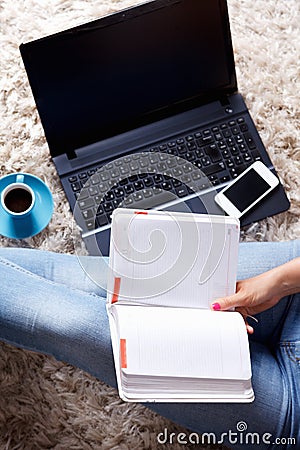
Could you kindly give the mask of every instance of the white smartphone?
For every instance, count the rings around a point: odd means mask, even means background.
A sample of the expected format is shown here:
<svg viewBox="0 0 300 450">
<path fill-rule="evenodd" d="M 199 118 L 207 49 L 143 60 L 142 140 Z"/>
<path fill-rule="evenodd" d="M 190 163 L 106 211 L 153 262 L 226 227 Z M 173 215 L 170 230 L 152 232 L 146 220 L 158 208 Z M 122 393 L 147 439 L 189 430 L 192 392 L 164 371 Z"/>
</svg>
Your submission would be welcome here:
<svg viewBox="0 0 300 450">
<path fill-rule="evenodd" d="M 239 218 L 247 212 L 277 186 L 279 182 L 278 178 L 260 161 L 257 161 L 250 166 L 233 181 L 215 196 L 215 201 L 228 215 Z"/>
</svg>

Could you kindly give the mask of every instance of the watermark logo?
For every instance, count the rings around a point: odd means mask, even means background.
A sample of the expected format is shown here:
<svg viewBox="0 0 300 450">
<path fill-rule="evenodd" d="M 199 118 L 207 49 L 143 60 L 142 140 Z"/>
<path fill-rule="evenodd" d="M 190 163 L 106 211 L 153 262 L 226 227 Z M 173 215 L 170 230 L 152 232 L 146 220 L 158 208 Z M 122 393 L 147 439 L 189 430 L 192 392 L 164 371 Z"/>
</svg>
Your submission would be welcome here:
<svg viewBox="0 0 300 450">
<path fill-rule="evenodd" d="M 261 433 L 248 430 L 248 424 L 244 421 L 238 421 L 235 428 L 218 434 L 214 432 L 204 432 L 200 434 L 193 432 L 189 433 L 189 434 L 181 432 L 179 433 L 169 432 L 167 428 L 157 435 L 157 441 L 159 445 L 172 444 L 186 445 L 189 444 L 208 445 L 212 444 L 216 445 L 228 445 L 232 446 L 237 445 L 244 445 L 248 448 L 259 445 L 262 446 L 277 445 L 281 447 L 284 446 L 288 446 L 297 448 L 297 440 L 293 437 L 276 437 L 268 432 Z"/>
<path fill-rule="evenodd" d="M 239 421 L 236 426 L 237 430 L 241 432 L 246 431 L 248 427 L 247 423 L 243 421 Z"/>
<path fill-rule="evenodd" d="M 198 197 L 208 217 L 216 213 L 214 198 L 217 192 L 211 181 L 198 166 L 178 156 L 166 153 L 156 152 L 143 152 L 118 158 L 97 170 L 83 183 L 73 211 L 76 222 L 83 230 L 87 222 L 90 228 L 88 232 L 83 233 L 84 238 L 88 235 L 89 241 L 98 252 L 98 256 L 103 256 L 97 243 L 99 222 L 101 224 L 100 211 L 111 209 L 111 213 L 116 207 L 140 209 L 149 209 L 158 204 L 173 206 L 185 199 Z M 132 241 L 128 241 L 129 250 L 126 255 L 122 255 L 122 248 L 117 248 L 119 254 L 130 262 L 141 265 L 150 264 L 157 260 L 166 258 L 167 250 L 176 249 L 170 267 L 166 267 L 163 263 L 158 262 L 161 268 L 161 273 L 156 273 L 154 278 L 147 274 L 139 279 L 135 275 L 134 280 L 135 284 L 149 285 L 149 290 L 142 288 L 142 292 L 148 292 L 148 296 L 159 295 L 173 288 L 175 283 L 179 283 L 190 273 L 203 244 L 196 224 L 191 223 L 188 228 L 176 220 L 176 216 L 171 211 L 167 213 L 173 222 L 172 226 L 175 231 L 176 243 L 168 241 L 168 235 L 158 228 L 144 237 L 144 243 L 148 245 L 143 248 L 137 248 Z M 224 218 L 223 225 L 210 220 L 210 231 L 207 235 L 209 251 L 207 257 L 199 274 L 199 284 L 205 283 L 215 271 L 222 256 L 227 238 Z M 96 259 L 93 264 L 85 258 L 86 254 L 77 233 L 74 229 L 73 240 L 76 254 L 81 265 L 90 279 L 102 287 L 103 278 L 99 273 Z M 136 188 L 132 193 L 126 189 L 126 180 L 131 180 Z M 184 212 L 192 212 L 185 201 L 182 205 Z M 128 227 L 134 227 L 134 218 L 128 223 Z M 83 208 L 86 203 L 90 205 L 88 212 Z M 121 273 L 122 280 L 126 277 L 126 273 Z M 218 210 L 219 217 L 225 214 Z M 192 242 L 193 246 L 187 246 L 187 242 Z M 107 223 L 104 227 L 109 228 L 111 224 Z M 174 282 L 174 272 L 178 276 Z M 211 261 L 216 261 L 213 267 Z M 188 248 L 189 254 L 185 255 Z M 128 234 L 125 229 L 124 234 Z"/>
</svg>

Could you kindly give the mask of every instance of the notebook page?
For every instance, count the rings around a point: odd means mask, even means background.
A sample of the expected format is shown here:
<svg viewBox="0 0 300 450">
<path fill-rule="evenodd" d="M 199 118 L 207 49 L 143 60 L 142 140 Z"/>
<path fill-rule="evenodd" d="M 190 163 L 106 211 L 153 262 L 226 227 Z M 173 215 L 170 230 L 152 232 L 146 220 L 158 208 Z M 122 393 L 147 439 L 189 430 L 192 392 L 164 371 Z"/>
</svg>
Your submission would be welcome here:
<svg viewBox="0 0 300 450">
<path fill-rule="evenodd" d="M 203 310 L 172 308 L 117 305 L 120 341 L 126 346 L 126 364 L 122 366 L 125 372 L 135 374 L 154 376 L 220 378 L 247 379 L 251 377 L 250 362 L 247 358 L 248 341 L 240 338 L 242 334 L 246 335 L 245 326 L 241 317 L 238 313 L 224 312 L 215 312 Z"/>
<path fill-rule="evenodd" d="M 117 248 L 121 241 L 126 252 L 114 250 L 114 275 L 120 277 L 120 298 L 126 302 L 142 304 L 193 307 L 207 309 L 212 301 L 221 296 L 230 295 L 235 290 L 239 228 L 235 222 L 227 223 L 224 218 L 215 221 L 211 219 L 198 219 L 197 215 L 186 215 L 182 218 L 171 214 L 149 216 L 137 215 L 131 219 L 126 231 L 128 237 L 124 238 L 125 232 L 117 234 Z"/>
</svg>

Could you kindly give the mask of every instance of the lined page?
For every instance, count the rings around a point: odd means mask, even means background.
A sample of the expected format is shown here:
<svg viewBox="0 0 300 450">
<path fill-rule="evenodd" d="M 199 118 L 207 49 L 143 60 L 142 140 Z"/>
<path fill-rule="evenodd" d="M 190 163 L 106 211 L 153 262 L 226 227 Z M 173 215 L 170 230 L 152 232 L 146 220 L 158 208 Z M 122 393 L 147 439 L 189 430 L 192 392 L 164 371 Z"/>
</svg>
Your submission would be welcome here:
<svg viewBox="0 0 300 450">
<path fill-rule="evenodd" d="M 126 366 L 122 369 L 128 373 L 153 376 L 158 375 L 177 377 L 229 378 L 238 379 L 249 379 L 251 376 L 250 361 L 247 357 L 248 344 L 244 322 L 239 313 L 229 312 L 216 312 L 190 309 L 118 305 L 117 309 L 119 329 L 119 337 L 122 342 L 126 341 Z"/>
<path fill-rule="evenodd" d="M 155 305 L 178 306 L 197 308 L 208 308 L 210 303 L 218 297 L 232 294 L 235 290 L 239 228 L 236 223 L 228 223 L 225 218 L 202 218 L 196 215 L 137 215 L 124 221 L 122 230 L 115 229 L 115 244 L 113 266 L 114 276 L 121 278 L 120 295 L 120 300 L 131 303 Z"/>
</svg>

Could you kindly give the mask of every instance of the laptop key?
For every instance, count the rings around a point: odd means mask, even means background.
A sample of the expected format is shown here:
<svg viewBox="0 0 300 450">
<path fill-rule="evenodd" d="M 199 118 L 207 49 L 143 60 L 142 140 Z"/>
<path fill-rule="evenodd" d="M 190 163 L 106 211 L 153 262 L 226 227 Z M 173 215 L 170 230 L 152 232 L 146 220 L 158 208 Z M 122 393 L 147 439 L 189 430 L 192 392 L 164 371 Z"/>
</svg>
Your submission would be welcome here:
<svg viewBox="0 0 300 450">
<path fill-rule="evenodd" d="M 93 210 L 89 209 L 82 211 L 82 214 L 85 220 L 92 219 L 94 216 Z"/>
<path fill-rule="evenodd" d="M 214 142 L 214 138 L 210 135 L 208 136 L 204 136 L 203 138 L 197 139 L 197 143 L 199 147 L 200 147 L 210 144 Z"/>
<path fill-rule="evenodd" d="M 256 149 L 254 149 L 251 153 L 254 160 L 256 161 L 260 161 L 262 159 L 260 154 L 258 150 Z"/>
<path fill-rule="evenodd" d="M 125 193 L 123 189 L 119 188 L 115 188 L 114 191 L 114 193 L 117 198 L 124 197 Z"/>
<path fill-rule="evenodd" d="M 144 188 L 144 185 L 142 181 L 136 181 L 135 183 L 134 181 L 134 186 L 135 190 L 140 190 Z"/>
<path fill-rule="evenodd" d="M 226 182 L 230 180 L 230 178 L 227 174 L 226 176 L 222 176 L 220 179 L 220 181 L 221 183 Z"/>
<path fill-rule="evenodd" d="M 100 183 L 98 186 L 99 191 L 102 193 L 106 192 L 109 188 L 108 184 L 104 183 Z"/>
<path fill-rule="evenodd" d="M 239 165 L 243 163 L 243 161 L 241 157 L 242 156 L 236 156 L 234 159 L 236 165 Z"/>
<path fill-rule="evenodd" d="M 98 188 L 96 187 L 98 186 L 92 186 L 88 188 L 89 194 L 92 196 L 97 195 L 99 192 Z"/>
<path fill-rule="evenodd" d="M 256 148 L 256 145 L 251 134 L 248 132 L 244 134 L 245 139 L 248 146 L 250 150 Z"/>
<path fill-rule="evenodd" d="M 129 197 L 125 198 L 123 202 L 124 202 L 124 205 L 128 206 L 132 204 L 133 202 L 133 201 L 132 197 Z"/>
<path fill-rule="evenodd" d="M 81 190 L 81 183 L 79 182 L 73 182 L 72 184 L 71 182 L 71 187 L 74 193 L 75 192 L 79 192 L 77 191 Z"/>
<path fill-rule="evenodd" d="M 235 138 L 235 140 L 237 144 L 242 144 L 244 143 L 244 139 L 242 135 L 238 134 L 240 135 L 236 135 Z"/>
<path fill-rule="evenodd" d="M 184 154 L 186 151 L 186 147 L 184 145 L 181 145 L 177 146 L 178 155 L 179 154 Z"/>
<path fill-rule="evenodd" d="M 234 167 L 234 163 L 232 159 L 227 159 L 226 161 L 226 165 L 228 168 L 232 168 Z"/>
<path fill-rule="evenodd" d="M 185 186 L 182 186 L 178 188 L 177 187 L 176 192 L 177 196 L 181 198 L 187 195 L 188 193 L 188 192 Z"/>
<path fill-rule="evenodd" d="M 173 176 L 176 178 L 181 176 L 183 173 L 183 171 L 179 168 L 175 167 L 177 168 L 174 168 L 173 172 Z"/>
<path fill-rule="evenodd" d="M 171 190 L 172 188 L 172 184 L 168 181 L 164 181 L 161 185 L 162 189 L 167 190 Z"/>
<path fill-rule="evenodd" d="M 185 156 L 186 159 L 191 162 L 192 160 L 193 162 L 196 158 L 196 156 L 194 152 L 187 152 Z"/>
<path fill-rule="evenodd" d="M 142 193 L 140 192 L 135 192 L 134 191 L 133 196 L 134 201 L 141 201 L 144 197 Z"/>
<path fill-rule="evenodd" d="M 189 143 L 188 141 L 187 146 L 189 150 L 196 150 L 197 147 L 194 141 L 190 142 Z"/>
<path fill-rule="evenodd" d="M 240 125 L 240 131 L 244 133 L 244 132 L 248 131 L 248 125 L 245 123 L 244 123 Z"/>
<path fill-rule="evenodd" d="M 202 163 L 204 167 L 211 165 L 211 162 L 209 158 L 207 157 L 203 157 L 201 160 Z"/>
<path fill-rule="evenodd" d="M 112 178 L 116 178 L 120 176 L 120 172 L 118 168 L 113 168 L 111 171 L 111 176 Z"/>
<path fill-rule="evenodd" d="M 216 145 L 214 144 L 211 145 L 205 148 L 205 153 L 210 157 L 212 162 L 214 163 L 222 160 L 221 154 L 220 153 Z"/>
<path fill-rule="evenodd" d="M 104 171 L 104 172 L 100 174 L 101 181 L 103 182 L 109 180 L 110 177 L 108 172 L 106 171 Z"/>
<path fill-rule="evenodd" d="M 175 141 L 172 141 L 168 142 L 168 147 L 171 148 L 175 147 L 176 146 L 176 142 Z"/>
<path fill-rule="evenodd" d="M 225 169 L 225 165 L 224 162 L 220 162 L 218 163 L 209 165 L 211 166 L 203 167 L 202 170 L 206 176 L 208 176 L 221 171 Z"/>
<path fill-rule="evenodd" d="M 248 153 L 244 153 L 243 158 L 245 162 L 248 162 L 252 161 L 252 156 Z"/>
<path fill-rule="evenodd" d="M 155 174 L 153 177 L 153 179 L 155 183 L 159 183 L 163 181 L 163 176 L 160 174 Z"/>
<path fill-rule="evenodd" d="M 90 231 L 95 229 L 95 221 L 92 219 L 85 221 L 85 224 L 87 231 Z"/>
<path fill-rule="evenodd" d="M 98 174 L 94 174 L 91 179 L 92 186 L 93 185 L 95 185 L 100 183 L 100 179 Z"/>
<path fill-rule="evenodd" d="M 182 184 L 182 183 L 179 179 L 175 178 L 172 180 L 173 185 L 175 188 L 181 186 Z"/>
<path fill-rule="evenodd" d="M 232 178 L 234 178 L 241 174 L 241 173 L 248 167 L 244 164 L 241 165 L 234 168 L 230 169 L 230 171 Z"/>
<path fill-rule="evenodd" d="M 115 196 L 113 195 L 115 194 L 111 191 L 109 192 L 107 192 L 104 197 L 105 201 L 107 202 L 113 200 Z"/>
<path fill-rule="evenodd" d="M 192 163 L 199 169 L 202 169 L 202 164 L 200 160 L 197 160 Z"/>
<path fill-rule="evenodd" d="M 194 140 L 194 136 L 193 135 L 189 135 L 187 136 L 186 137 L 186 141 L 189 142 Z"/>
<path fill-rule="evenodd" d="M 192 178 L 195 182 L 196 181 L 202 177 L 201 172 L 199 171 L 195 171 L 197 172 L 193 172 L 192 174 Z"/>
<path fill-rule="evenodd" d="M 225 129 L 223 132 L 224 139 L 225 138 L 227 138 L 231 136 L 231 132 L 230 129 Z"/>
<path fill-rule="evenodd" d="M 111 202 L 105 202 L 103 205 L 103 207 L 105 211 L 105 212 L 109 212 L 113 211 L 114 207 L 113 209 L 113 206 Z"/>
<path fill-rule="evenodd" d="M 133 193 L 134 191 L 134 189 L 132 185 L 128 184 L 129 185 L 125 185 L 124 188 L 125 192 L 127 195 Z"/>
<path fill-rule="evenodd" d="M 133 160 L 130 164 L 130 170 L 133 172 L 135 172 L 139 170 L 139 164 L 138 162 L 134 160 L 134 162 Z"/>
<path fill-rule="evenodd" d="M 97 215 L 96 218 L 96 223 L 98 227 L 101 227 L 107 225 L 109 222 L 109 220 L 106 214 L 100 214 L 102 215 Z"/>
<path fill-rule="evenodd" d="M 76 199 L 79 200 L 77 199 L 83 200 L 88 198 L 89 196 L 88 190 L 84 188 L 82 189 L 81 190 L 81 191 L 76 193 L 75 196 L 76 194 Z"/>
<path fill-rule="evenodd" d="M 153 179 L 151 178 L 153 177 L 146 177 L 143 181 L 145 186 L 147 187 L 151 187 L 154 183 Z"/>
<path fill-rule="evenodd" d="M 123 177 L 124 174 L 125 176 L 129 173 L 129 169 L 127 165 L 124 165 L 120 167 L 120 173 Z"/>
<path fill-rule="evenodd" d="M 151 189 L 144 189 L 143 192 L 144 197 L 147 198 L 152 197 L 153 195 L 153 193 Z"/>
<path fill-rule="evenodd" d="M 239 149 L 235 146 L 234 146 L 230 148 L 230 152 L 232 156 L 236 156 L 239 155 Z"/>
<path fill-rule="evenodd" d="M 185 173 L 188 173 L 193 171 L 193 168 L 191 164 L 183 164 L 182 168 Z"/>
<path fill-rule="evenodd" d="M 94 206 L 94 199 L 92 198 L 88 198 L 84 200 L 80 200 L 78 203 L 79 208 L 82 210 L 89 208 L 92 208 L 90 207 Z"/>
<path fill-rule="evenodd" d="M 99 204 L 96 212 L 96 215 L 100 215 L 105 213 L 104 212 L 103 205 L 101 204 Z"/>
</svg>

